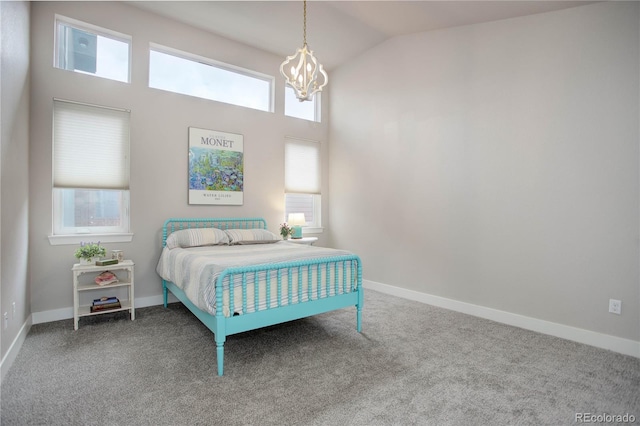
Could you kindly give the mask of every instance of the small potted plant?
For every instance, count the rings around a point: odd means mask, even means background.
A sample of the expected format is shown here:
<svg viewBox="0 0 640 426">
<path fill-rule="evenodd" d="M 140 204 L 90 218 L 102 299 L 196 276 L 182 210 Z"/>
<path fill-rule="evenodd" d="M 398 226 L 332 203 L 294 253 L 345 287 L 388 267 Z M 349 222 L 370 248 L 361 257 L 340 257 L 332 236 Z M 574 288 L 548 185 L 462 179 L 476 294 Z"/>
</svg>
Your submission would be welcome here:
<svg viewBox="0 0 640 426">
<path fill-rule="evenodd" d="M 98 260 L 106 255 L 106 249 L 100 245 L 100 242 L 95 243 L 91 242 L 87 243 L 81 242 L 80 247 L 76 249 L 75 253 L 75 257 L 79 259 L 81 264 L 89 265 L 90 264 L 94 264 L 96 260 Z"/>
<path fill-rule="evenodd" d="M 290 235 L 294 234 L 293 233 L 293 229 L 285 222 L 280 225 L 280 234 L 283 238 L 284 240 L 288 240 Z"/>
</svg>

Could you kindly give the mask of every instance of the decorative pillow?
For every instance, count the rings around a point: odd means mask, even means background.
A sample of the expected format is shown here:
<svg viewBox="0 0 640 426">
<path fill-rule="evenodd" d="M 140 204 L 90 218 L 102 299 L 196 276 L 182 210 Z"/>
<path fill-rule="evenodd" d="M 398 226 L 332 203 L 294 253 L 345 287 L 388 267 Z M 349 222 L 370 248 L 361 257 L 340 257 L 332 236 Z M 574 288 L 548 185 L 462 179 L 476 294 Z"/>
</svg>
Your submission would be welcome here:
<svg viewBox="0 0 640 426">
<path fill-rule="evenodd" d="M 229 238 L 231 246 L 232 245 L 261 244 L 278 242 L 280 239 L 276 234 L 264 229 L 231 229 L 229 230 L 225 230 Z"/>
<path fill-rule="evenodd" d="M 196 229 L 186 229 L 174 232 L 167 237 L 166 246 L 170 249 L 178 247 L 184 248 L 193 247 L 217 245 L 224 245 L 229 244 L 229 238 L 225 232 L 216 228 L 198 228 Z"/>
</svg>

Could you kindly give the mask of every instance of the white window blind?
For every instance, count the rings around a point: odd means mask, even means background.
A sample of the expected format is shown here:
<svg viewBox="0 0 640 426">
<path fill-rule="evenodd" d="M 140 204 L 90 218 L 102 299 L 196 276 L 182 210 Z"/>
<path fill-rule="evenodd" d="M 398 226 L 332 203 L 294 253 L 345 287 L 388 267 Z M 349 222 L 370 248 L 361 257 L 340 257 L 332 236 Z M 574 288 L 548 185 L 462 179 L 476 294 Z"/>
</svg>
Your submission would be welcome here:
<svg viewBox="0 0 640 426">
<path fill-rule="evenodd" d="M 129 190 L 129 155 L 130 115 L 129 111 L 58 100 L 54 100 L 54 145 L 53 184 L 55 188 L 75 188 Z"/>
<path fill-rule="evenodd" d="M 286 138 L 285 143 L 285 193 L 295 193 L 320 194 L 321 187 L 320 166 L 320 142 L 290 138 Z"/>
</svg>

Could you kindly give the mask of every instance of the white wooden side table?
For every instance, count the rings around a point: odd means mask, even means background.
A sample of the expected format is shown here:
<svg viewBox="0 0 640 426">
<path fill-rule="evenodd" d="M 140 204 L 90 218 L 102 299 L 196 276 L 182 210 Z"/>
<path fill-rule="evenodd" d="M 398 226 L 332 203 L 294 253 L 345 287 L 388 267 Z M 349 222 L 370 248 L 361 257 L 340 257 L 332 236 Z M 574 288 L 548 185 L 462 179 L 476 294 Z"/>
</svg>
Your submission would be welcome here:
<svg viewBox="0 0 640 426">
<path fill-rule="evenodd" d="M 105 266 L 75 264 L 72 269 L 73 277 L 74 307 L 74 330 L 78 330 L 79 317 L 129 310 L 130 314 L 131 320 L 135 320 L 134 291 L 134 262 L 131 260 L 125 260 L 117 264 Z M 80 293 L 100 290 L 104 291 L 116 288 L 118 287 L 128 287 L 128 300 L 120 300 L 121 307 L 102 311 L 91 312 L 91 305 L 86 305 L 80 306 Z M 115 283 L 100 286 L 91 281 L 91 283 L 80 283 L 80 276 L 84 274 L 93 274 L 94 277 L 105 271 L 122 271 L 126 272 L 126 278 L 116 274 L 119 281 Z"/>
</svg>

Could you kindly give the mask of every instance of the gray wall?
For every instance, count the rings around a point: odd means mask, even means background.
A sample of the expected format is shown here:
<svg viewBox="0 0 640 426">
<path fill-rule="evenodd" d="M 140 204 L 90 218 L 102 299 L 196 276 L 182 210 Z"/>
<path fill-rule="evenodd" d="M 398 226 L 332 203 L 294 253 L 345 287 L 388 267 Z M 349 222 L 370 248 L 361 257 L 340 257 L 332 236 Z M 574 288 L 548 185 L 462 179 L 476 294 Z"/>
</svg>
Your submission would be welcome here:
<svg viewBox="0 0 640 426">
<path fill-rule="evenodd" d="M 633 340 L 640 341 L 639 226 L 639 5 L 635 2 L 605 2 L 551 13 L 393 38 L 332 73 L 330 174 L 332 237 L 335 246 L 355 250 L 363 259 L 366 280 Z M 607 313 L 609 298 L 622 299 L 622 316 Z"/>
<path fill-rule="evenodd" d="M 4 360 L 8 349 L 31 314 L 30 307 L 30 288 L 28 274 L 28 248 L 29 170 L 28 166 L 29 136 L 29 18 L 30 3 L 26 2 L 9 2 L 1 1 L 0 6 L 0 28 L 1 50 L 0 71 L 1 81 L 0 85 L 1 111 L 0 117 L 1 171 L 0 212 L 0 273 L 1 315 L 8 312 L 9 322 L 6 331 L 1 324 L 1 356 Z M 15 302 L 15 315 L 11 304 Z"/>
<path fill-rule="evenodd" d="M 136 263 L 136 298 L 152 298 L 161 295 L 161 282 L 155 270 L 160 251 L 160 231 L 163 221 L 170 217 L 230 217 L 261 216 L 266 218 L 270 230 L 277 233 L 283 218 L 284 137 L 292 136 L 321 141 L 326 158 L 327 123 L 319 124 L 284 116 L 284 81 L 276 77 L 276 113 L 269 113 L 147 88 L 149 43 L 153 42 L 275 76 L 282 58 L 174 22 L 118 2 L 34 2 L 32 6 L 32 75 L 30 185 L 31 208 L 30 229 L 32 313 L 54 312 L 53 317 L 67 314 L 72 304 L 71 269 L 75 246 L 51 246 L 47 238 L 51 231 L 51 142 L 52 98 L 58 98 L 131 109 L 131 227 L 134 234 L 132 243 L 106 245 L 108 249 L 120 248 Z M 245 189 L 243 206 L 189 206 L 187 202 L 187 134 L 189 126 L 244 134 Z M 55 13 L 133 36 L 132 83 L 126 84 L 57 69 L 52 66 Z M 328 172 L 325 165 L 324 179 L 328 182 Z M 326 183 L 322 190 L 329 196 Z"/>
</svg>

